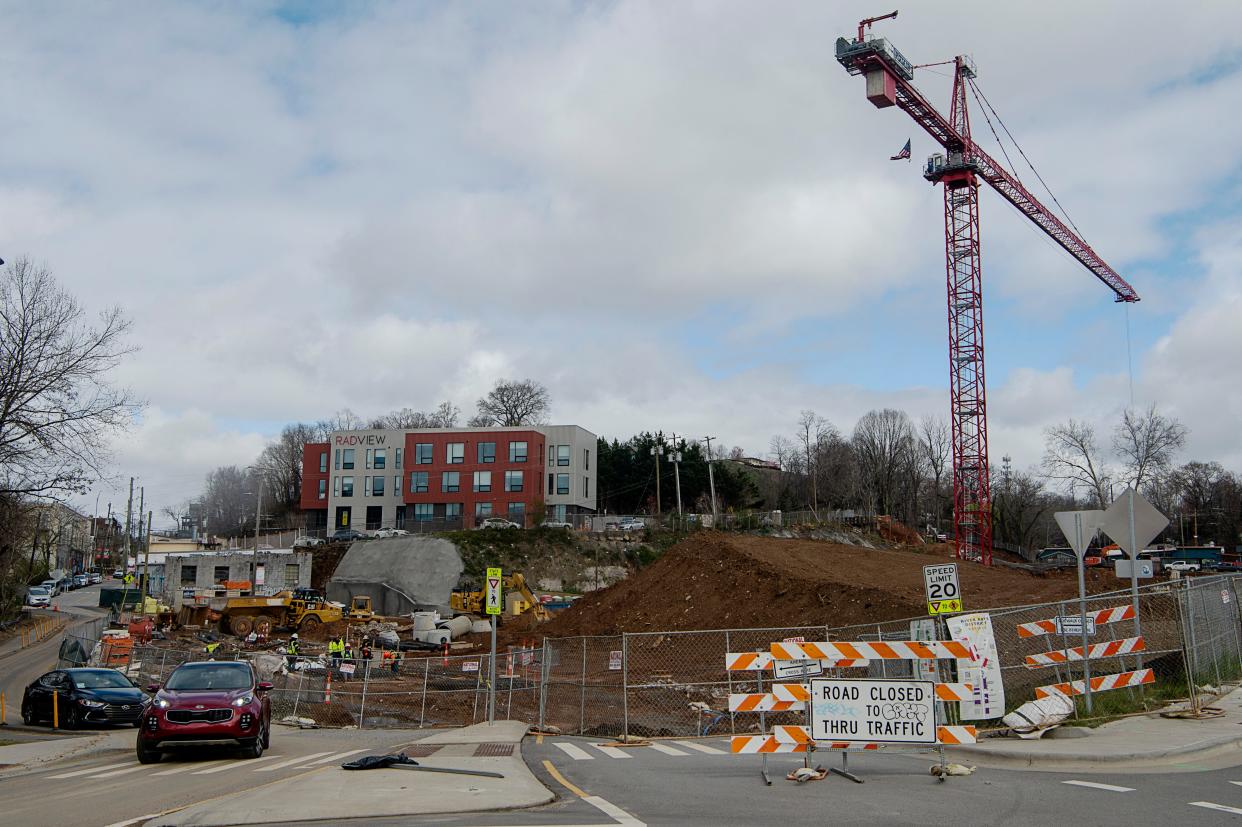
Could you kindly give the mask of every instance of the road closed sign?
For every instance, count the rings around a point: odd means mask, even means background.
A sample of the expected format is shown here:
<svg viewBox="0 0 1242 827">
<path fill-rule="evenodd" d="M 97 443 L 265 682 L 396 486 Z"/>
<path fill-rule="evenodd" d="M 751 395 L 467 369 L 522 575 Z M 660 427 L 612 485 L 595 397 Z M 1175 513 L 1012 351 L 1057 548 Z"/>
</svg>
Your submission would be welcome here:
<svg viewBox="0 0 1242 827">
<path fill-rule="evenodd" d="M 928 606 L 928 614 L 933 615 L 962 612 L 963 608 L 962 599 L 958 578 L 958 571 L 956 563 L 924 566 L 925 589 Z"/>
<path fill-rule="evenodd" d="M 815 679 L 811 681 L 811 728 L 813 740 L 905 744 L 935 744 L 937 734 L 935 713 L 936 699 L 933 681 Z"/>
</svg>

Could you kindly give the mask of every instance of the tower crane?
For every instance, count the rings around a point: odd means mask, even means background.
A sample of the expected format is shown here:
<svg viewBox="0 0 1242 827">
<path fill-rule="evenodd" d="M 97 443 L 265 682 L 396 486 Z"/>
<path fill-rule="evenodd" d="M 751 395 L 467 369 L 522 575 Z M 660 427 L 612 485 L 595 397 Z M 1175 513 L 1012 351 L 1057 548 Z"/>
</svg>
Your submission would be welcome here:
<svg viewBox="0 0 1242 827">
<path fill-rule="evenodd" d="M 912 83 L 915 67 L 886 39 L 873 36 L 872 24 L 898 16 L 896 11 L 861 21 L 854 39 L 837 38 L 836 58 L 849 74 L 864 76 L 867 98 L 876 108 L 900 107 L 945 150 L 929 157 L 923 175 L 930 183 L 943 185 L 944 198 L 954 500 L 954 541 L 957 557 L 992 564 L 992 521 L 988 458 L 978 197 L 980 180 L 989 185 L 1113 291 L 1117 302 L 1137 302 L 1140 296 L 1081 237 L 1034 197 L 1018 179 L 972 141 L 966 91 L 977 74 L 973 61 L 964 55 L 953 58 L 953 89 L 948 118 L 941 114 Z"/>
</svg>

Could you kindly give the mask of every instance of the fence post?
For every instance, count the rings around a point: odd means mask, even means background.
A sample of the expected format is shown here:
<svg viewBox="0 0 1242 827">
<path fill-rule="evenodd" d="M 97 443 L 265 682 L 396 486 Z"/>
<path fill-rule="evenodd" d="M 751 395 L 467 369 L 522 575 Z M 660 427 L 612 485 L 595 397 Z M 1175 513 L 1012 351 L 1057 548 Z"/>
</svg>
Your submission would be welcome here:
<svg viewBox="0 0 1242 827">
<path fill-rule="evenodd" d="M 728 692 L 733 695 L 732 670 L 726 669 L 726 675 L 728 686 Z M 730 635 L 729 630 L 725 629 L 725 654 L 731 652 Z M 730 731 L 731 735 L 736 735 L 735 722 L 735 712 L 730 711 Z M 704 734 L 700 725 L 700 736 Z M 761 728 L 764 722 L 761 719 Z M 758 691 L 762 693 L 762 687 Z"/>
<path fill-rule="evenodd" d="M 358 725 L 359 730 L 363 729 L 365 725 L 365 706 L 367 690 L 367 685 L 369 681 L 370 659 L 364 660 L 364 670 L 362 691 L 360 703 Z M 301 686 L 299 683 L 299 697 L 301 693 Z"/>
<path fill-rule="evenodd" d="M 1183 668 L 1187 684 L 1191 707 L 1197 717 L 1199 709 L 1196 684 L 1193 672 L 1190 638 L 1188 634 L 1189 620 L 1184 605 L 1183 596 L 1187 590 L 1183 587 L 1177 589 L 1179 624 L 1183 653 Z"/>
<path fill-rule="evenodd" d="M 293 717 L 297 718 L 297 711 L 302 691 L 303 672 L 299 671 L 298 674 L 298 688 L 296 694 L 292 713 Z"/>
<path fill-rule="evenodd" d="M 622 741 L 628 741 L 628 726 L 629 722 L 628 709 L 628 633 L 622 633 L 622 643 L 623 647 L 622 651 L 623 691 L 623 732 Z"/>
<path fill-rule="evenodd" d="M 1222 679 L 1220 665 L 1221 648 L 1220 643 L 1220 634 L 1215 623 L 1211 623 L 1211 650 L 1216 679 L 1215 685 L 1220 693 L 1222 686 Z M 1200 601 L 1203 607 L 1203 612 L 1206 622 L 1209 617 L 1209 613 L 1205 586 L 1197 589 L 1200 593 Z"/>
<path fill-rule="evenodd" d="M 580 724 L 578 732 L 583 733 L 585 729 L 585 700 L 586 678 L 587 654 L 587 637 L 584 636 L 580 638 L 582 651 L 580 683 Z"/>
<path fill-rule="evenodd" d="M 545 717 L 546 711 L 546 702 L 547 686 L 550 668 L 550 650 L 549 639 L 545 637 L 543 641 L 543 648 L 540 669 L 539 722 L 539 730 L 544 731 L 546 723 Z"/>
<path fill-rule="evenodd" d="M 419 727 L 423 729 L 425 718 L 425 710 L 429 681 L 429 675 L 430 657 L 424 657 L 424 663 L 425 667 L 424 674 L 424 679 L 420 711 L 420 720 Z"/>
</svg>

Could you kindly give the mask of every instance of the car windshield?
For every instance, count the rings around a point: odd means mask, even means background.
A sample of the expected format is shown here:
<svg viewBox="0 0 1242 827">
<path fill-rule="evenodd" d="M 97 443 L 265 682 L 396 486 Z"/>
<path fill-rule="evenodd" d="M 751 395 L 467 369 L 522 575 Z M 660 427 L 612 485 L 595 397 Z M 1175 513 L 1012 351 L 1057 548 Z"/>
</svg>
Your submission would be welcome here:
<svg viewBox="0 0 1242 827">
<path fill-rule="evenodd" d="M 30 594 L 34 596 L 46 596 L 48 593 L 48 589 L 41 587 L 32 587 L 29 591 Z"/>
<path fill-rule="evenodd" d="M 76 672 L 71 674 L 71 678 L 75 687 L 83 689 L 118 688 L 133 688 L 133 684 L 119 672 L 108 670 L 100 670 L 98 671 Z"/>
<path fill-rule="evenodd" d="M 212 663 L 181 666 L 175 670 L 167 682 L 166 688 L 172 690 L 229 690 L 250 688 L 251 682 L 250 668 L 243 664 L 228 664 Z"/>
</svg>

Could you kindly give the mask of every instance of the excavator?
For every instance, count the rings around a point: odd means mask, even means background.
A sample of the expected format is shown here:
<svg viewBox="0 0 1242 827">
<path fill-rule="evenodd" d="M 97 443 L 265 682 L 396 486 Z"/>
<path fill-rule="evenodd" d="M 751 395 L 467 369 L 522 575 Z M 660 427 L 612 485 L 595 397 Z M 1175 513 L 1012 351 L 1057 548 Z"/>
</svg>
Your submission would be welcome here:
<svg viewBox="0 0 1242 827">
<path fill-rule="evenodd" d="M 515 613 L 519 615 L 532 611 L 537 621 L 545 621 L 550 619 L 550 613 L 530 590 L 522 573 L 514 573 L 503 578 L 502 585 L 503 590 L 515 590 L 521 595 L 523 600 L 515 606 Z M 484 612 L 485 591 L 454 590 L 450 597 L 450 604 L 453 610 L 460 612 L 480 615 Z"/>
</svg>

